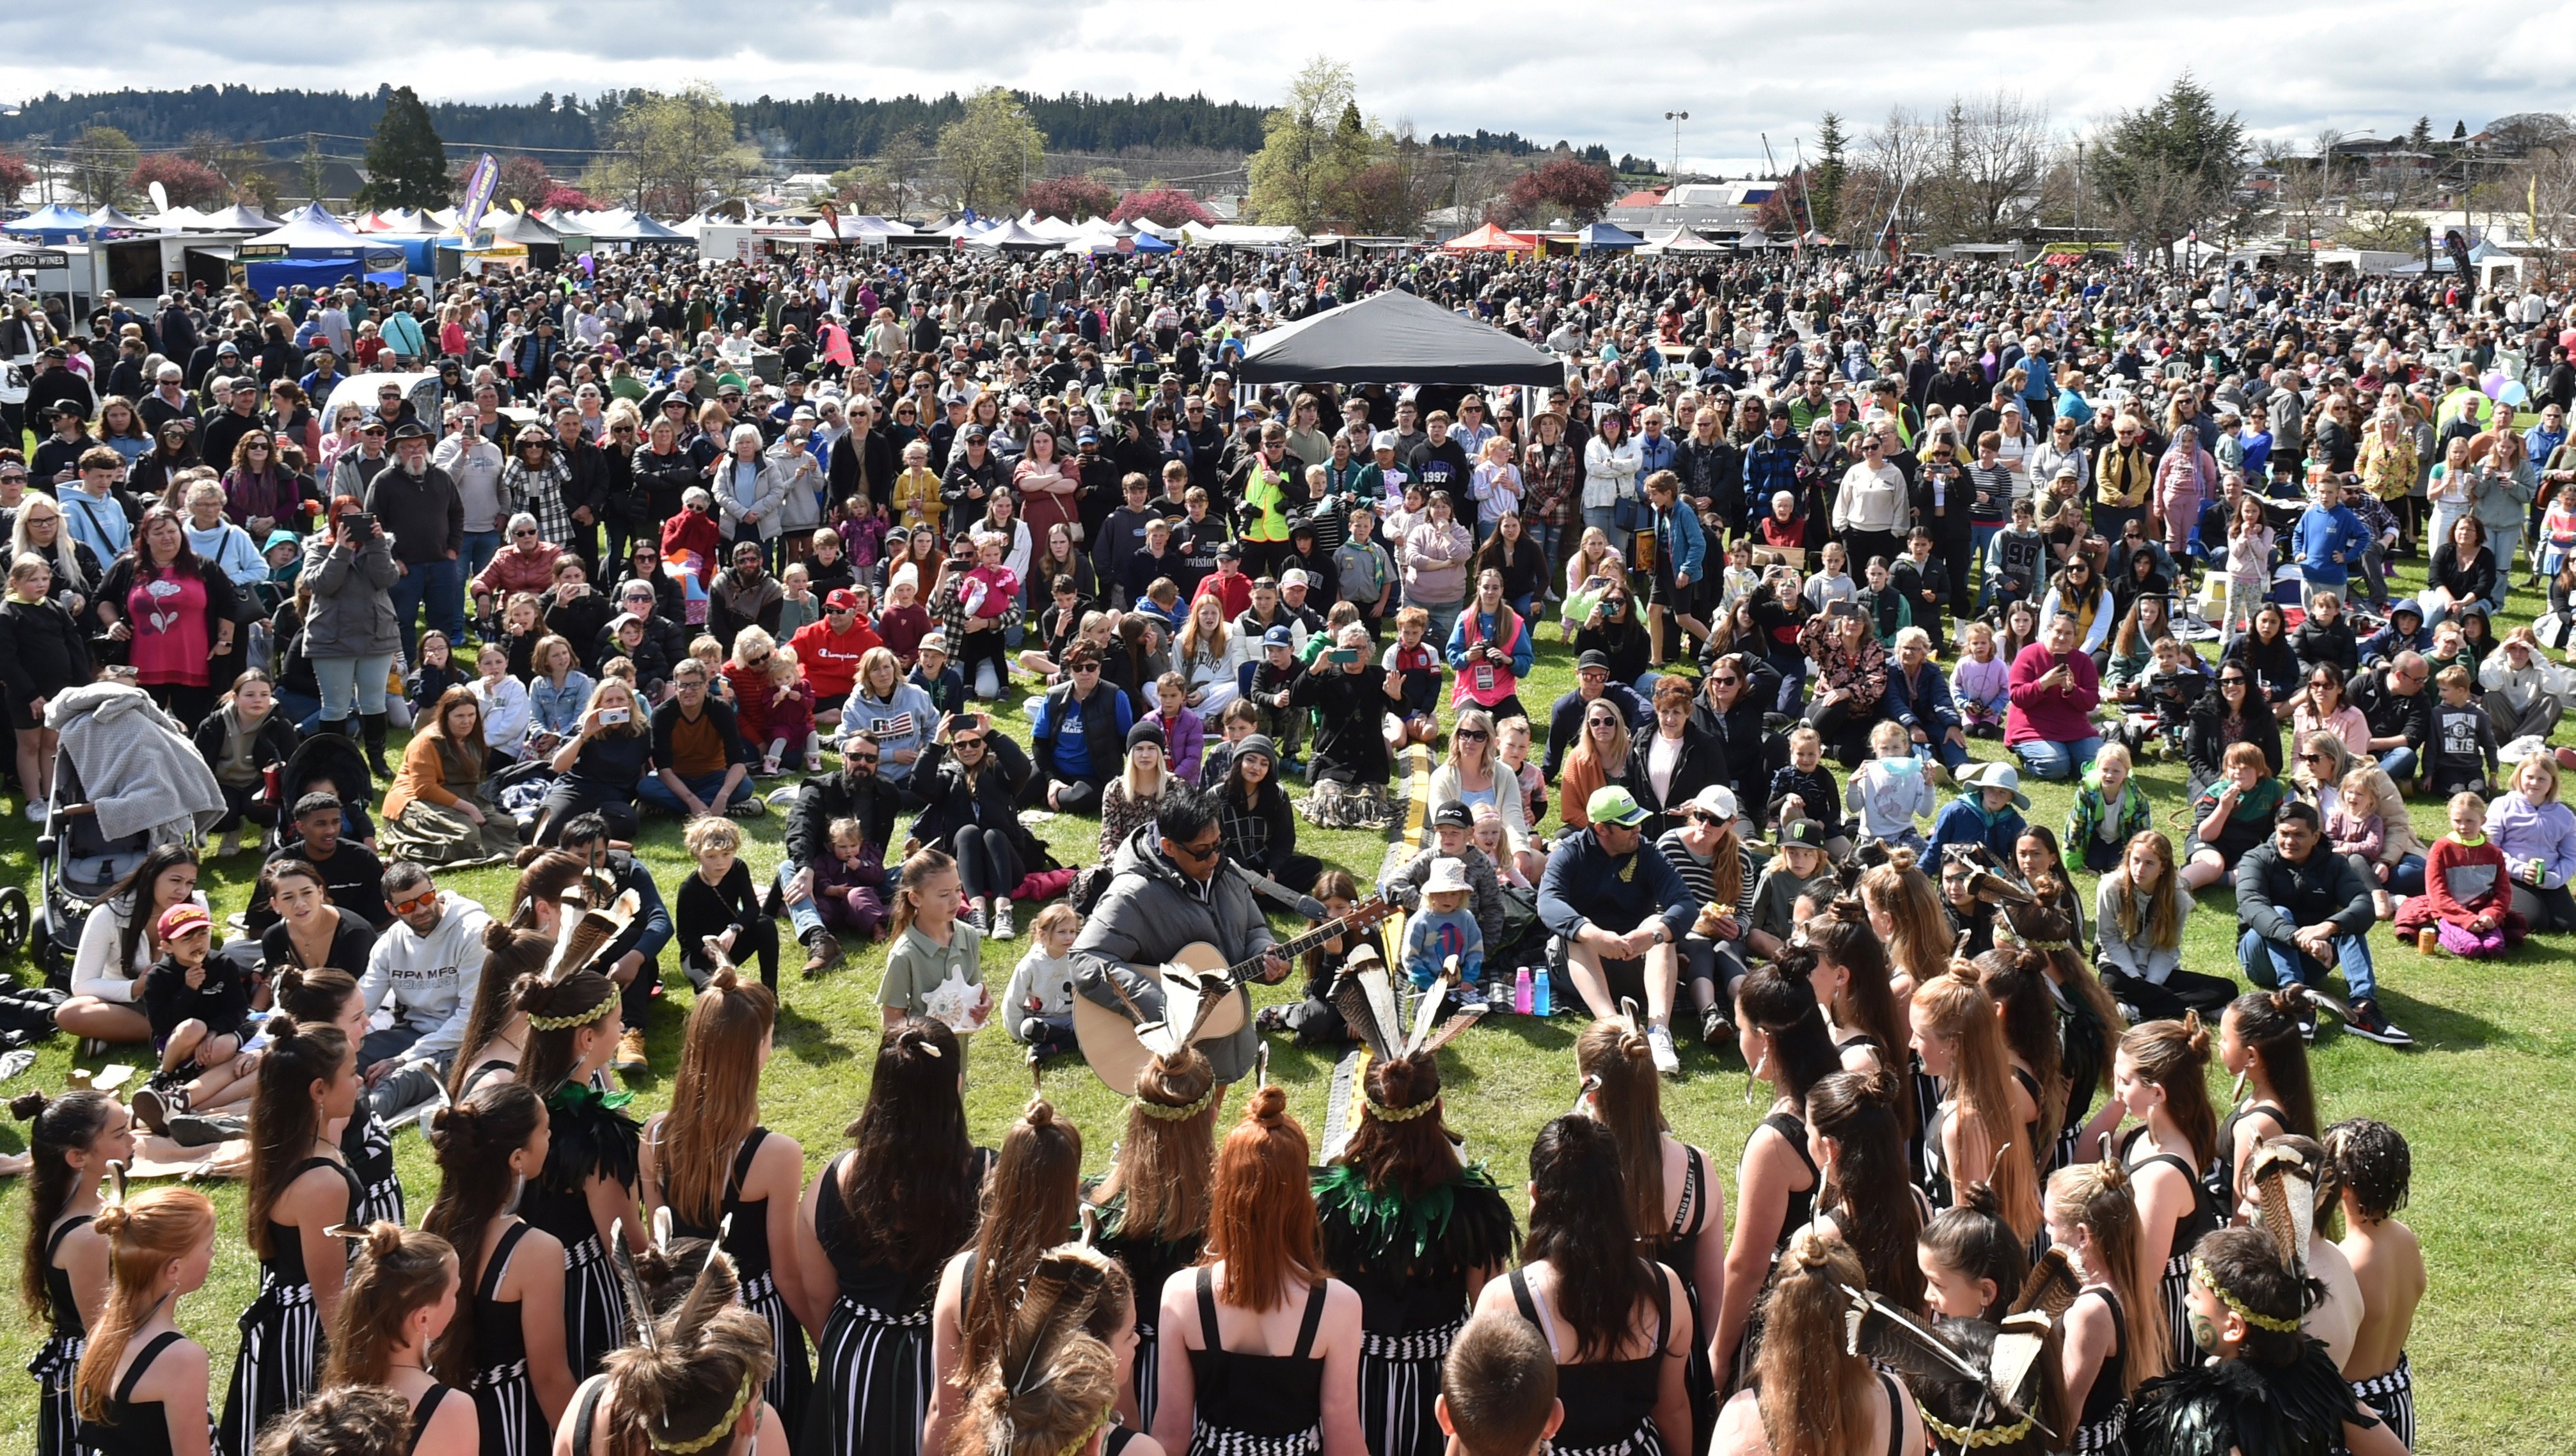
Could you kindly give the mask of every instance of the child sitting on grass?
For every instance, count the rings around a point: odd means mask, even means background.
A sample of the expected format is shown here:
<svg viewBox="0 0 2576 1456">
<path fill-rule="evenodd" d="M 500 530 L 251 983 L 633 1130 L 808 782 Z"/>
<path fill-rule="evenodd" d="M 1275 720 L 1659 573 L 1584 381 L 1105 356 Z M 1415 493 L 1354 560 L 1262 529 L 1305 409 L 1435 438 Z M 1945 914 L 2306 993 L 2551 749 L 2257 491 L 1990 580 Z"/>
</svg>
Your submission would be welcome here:
<svg viewBox="0 0 2576 1456">
<path fill-rule="evenodd" d="M 1984 621 L 1971 622 L 1962 630 L 1962 655 L 1952 674 L 1952 695 L 1969 737 L 2001 738 L 2009 705 L 2009 664 L 1999 655 L 1994 628 Z"/>
<path fill-rule="evenodd" d="M 1423 905 L 1408 917 L 1404 948 L 1404 969 L 1417 990 L 1427 990 L 1440 979 L 1452 958 L 1456 961 L 1460 999 L 1481 1003 L 1484 940 L 1476 918 L 1468 908 L 1470 889 L 1466 866 L 1462 860 L 1443 856 L 1435 861 L 1422 888 Z"/>
<path fill-rule="evenodd" d="M 1013 1040 L 1029 1048 L 1039 1059 L 1075 1049 L 1072 1010 L 1074 965 L 1069 954 L 1082 920 L 1067 902 L 1059 901 L 1042 910 L 1032 925 L 1032 946 L 1019 962 L 1005 991 L 1006 1025 Z"/>
<path fill-rule="evenodd" d="M 166 948 L 140 979 L 139 996 L 149 1021 L 163 1072 L 209 1068 L 228 1063 L 241 1048 L 251 1007 L 247 979 L 237 963 L 212 959 L 211 920 L 206 909 L 184 901 L 161 912 L 154 935 Z"/>
<path fill-rule="evenodd" d="M 2421 953 L 2431 955 L 2436 948 L 2470 958 L 2491 958 L 2520 943 L 2528 934 L 2528 923 L 2512 907 L 2512 888 L 2503 854 L 2485 835 L 2486 805 L 2480 794 L 2464 791 L 2453 795 L 2447 809 L 2452 832 L 2435 841 L 2427 858 L 2424 895 L 2410 898 L 2398 911 L 2394 922 L 2400 936 L 2413 936 Z"/>
<path fill-rule="evenodd" d="M 1851 842 L 1834 809 L 1843 801 L 1835 786 L 1831 770 L 1822 764 L 1822 739 L 1813 727 L 1801 725 L 1789 734 L 1790 763 L 1774 771 L 1769 790 L 1768 817 L 1777 825 L 1799 817 L 1815 821 L 1823 832 L 1822 847 L 1836 860 L 1851 854 Z"/>
<path fill-rule="evenodd" d="M 1917 757 L 1906 726 L 1884 719 L 1871 730 L 1870 743 L 1877 758 L 1854 773 L 1845 791 L 1845 806 L 1859 812 L 1858 832 L 1862 837 L 1923 851 L 1927 844 L 1915 821 L 1930 816 L 1937 806 L 1923 758 Z"/>
<path fill-rule="evenodd" d="M 2456 663 L 2440 670 L 2436 677 L 2440 698 L 2433 711 L 2433 730 L 2429 739 L 2425 777 L 2427 791 L 2436 795 L 2472 792 L 2482 797 L 2490 788 L 2499 763 L 2499 746 L 2491 720 L 2472 698 L 2472 668 Z"/>
<path fill-rule="evenodd" d="M 1758 955 L 1775 957 L 1796 927 L 1795 905 L 1810 894 L 1829 899 L 1836 885 L 1822 827 L 1811 819 L 1793 818 L 1779 824 L 1777 850 L 1756 883 L 1751 914 L 1747 926 L 1747 943 Z"/>
<path fill-rule="evenodd" d="M 2132 758 L 2126 746 L 2106 743 L 2084 775 L 2067 824 L 2065 845 L 2079 855 L 2087 871 L 2104 874 L 2118 867 L 2127 844 L 2137 834 L 2152 828 L 2152 811 L 2142 786 L 2132 783 Z"/>
<path fill-rule="evenodd" d="M 1953 843 L 1984 845 L 2002 865 L 2013 863 L 2016 845 L 2026 827 L 2022 811 L 2029 809 L 2030 799 L 2019 790 L 2017 769 L 1998 762 L 1987 762 L 1959 779 L 1961 792 L 1936 818 L 1930 841 L 1934 849 Z"/>
</svg>

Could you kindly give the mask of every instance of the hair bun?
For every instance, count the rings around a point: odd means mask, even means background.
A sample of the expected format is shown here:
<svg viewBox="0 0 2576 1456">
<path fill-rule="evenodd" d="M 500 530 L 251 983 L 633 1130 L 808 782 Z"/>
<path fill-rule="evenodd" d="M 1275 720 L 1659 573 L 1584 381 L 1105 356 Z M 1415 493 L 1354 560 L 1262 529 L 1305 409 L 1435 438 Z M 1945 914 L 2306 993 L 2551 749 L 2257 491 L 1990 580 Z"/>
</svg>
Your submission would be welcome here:
<svg viewBox="0 0 2576 1456">
<path fill-rule="evenodd" d="M 400 1250 L 405 1232 L 401 1226 L 386 1220 L 377 1220 L 368 1226 L 364 1235 L 365 1251 L 369 1257 L 377 1259 L 389 1258 Z"/>
<path fill-rule="evenodd" d="M 128 1228 L 131 1218 L 130 1210 L 121 1202 L 106 1203 L 93 1218 L 92 1229 L 99 1235 L 112 1241 L 121 1236 Z"/>
<path fill-rule="evenodd" d="M 1041 1096 L 1032 1099 L 1023 1112 L 1023 1121 L 1033 1129 L 1043 1129 L 1053 1126 L 1056 1121 L 1056 1113 L 1051 1103 Z"/>
<path fill-rule="evenodd" d="M 742 988 L 737 968 L 729 964 L 720 966 L 710 977 L 707 989 L 727 993 L 734 993 Z"/>
<path fill-rule="evenodd" d="M 9 1111 L 18 1121 L 32 1121 L 41 1114 L 49 1100 L 41 1090 L 32 1090 L 13 1097 L 9 1103 Z"/>
<path fill-rule="evenodd" d="M 517 928 L 504 919 L 495 918 L 488 921 L 482 935 L 482 943 L 487 953 L 497 953 L 508 949 L 517 933 Z"/>
<path fill-rule="evenodd" d="M 1283 1088 L 1274 1085 L 1260 1088 L 1247 1103 L 1246 1120 L 1257 1123 L 1264 1128 L 1277 1128 L 1287 1116 L 1287 1095 Z"/>
<path fill-rule="evenodd" d="M 2204 1065 L 2209 1061 L 2211 1033 L 2196 1008 L 2187 1009 L 2183 1022 L 2186 1046 L 2194 1062 Z"/>
</svg>

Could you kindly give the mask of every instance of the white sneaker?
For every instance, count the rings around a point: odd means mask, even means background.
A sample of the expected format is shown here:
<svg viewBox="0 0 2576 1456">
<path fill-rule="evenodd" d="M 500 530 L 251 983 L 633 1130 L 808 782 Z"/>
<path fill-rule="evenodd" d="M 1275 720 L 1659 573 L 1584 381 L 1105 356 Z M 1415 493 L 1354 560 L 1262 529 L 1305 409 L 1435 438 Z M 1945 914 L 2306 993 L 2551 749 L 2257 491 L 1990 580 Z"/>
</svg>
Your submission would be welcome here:
<svg viewBox="0 0 2576 1456">
<path fill-rule="evenodd" d="M 992 938 L 1005 941 L 1014 939 L 1016 934 L 1011 901 L 1006 897 L 997 897 L 994 904 Z"/>
<path fill-rule="evenodd" d="M 1653 1026 L 1647 1032 L 1651 1056 L 1657 1071 L 1664 1076 L 1678 1076 L 1681 1067 L 1669 1027 Z"/>
<path fill-rule="evenodd" d="M 25 816 L 31 823 L 42 825 L 47 821 L 48 813 L 46 804 L 41 801 L 29 801 L 25 807 Z"/>
</svg>

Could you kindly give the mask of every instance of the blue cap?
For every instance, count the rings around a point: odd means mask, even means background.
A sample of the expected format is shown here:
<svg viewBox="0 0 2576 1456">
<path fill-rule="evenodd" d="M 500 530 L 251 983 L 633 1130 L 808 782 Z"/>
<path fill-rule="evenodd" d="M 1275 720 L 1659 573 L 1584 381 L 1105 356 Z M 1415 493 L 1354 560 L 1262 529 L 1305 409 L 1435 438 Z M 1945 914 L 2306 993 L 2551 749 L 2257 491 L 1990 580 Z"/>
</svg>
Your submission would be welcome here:
<svg viewBox="0 0 2576 1456">
<path fill-rule="evenodd" d="M 1293 632 L 1288 625 L 1274 625 L 1267 630 L 1263 638 L 1265 647 L 1293 647 L 1294 643 Z"/>
</svg>

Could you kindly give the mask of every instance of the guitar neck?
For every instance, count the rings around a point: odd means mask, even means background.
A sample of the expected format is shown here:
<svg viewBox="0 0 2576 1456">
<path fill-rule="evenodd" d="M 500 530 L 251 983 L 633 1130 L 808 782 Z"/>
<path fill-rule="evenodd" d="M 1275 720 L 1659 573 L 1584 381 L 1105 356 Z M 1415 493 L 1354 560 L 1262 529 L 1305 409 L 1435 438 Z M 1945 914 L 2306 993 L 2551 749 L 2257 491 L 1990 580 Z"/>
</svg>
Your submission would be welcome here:
<svg viewBox="0 0 2576 1456">
<path fill-rule="evenodd" d="M 1271 951 L 1285 958 L 1292 958 L 1320 946 L 1326 941 L 1347 933 L 1358 916 L 1350 916 L 1327 922 L 1304 934 L 1285 942 L 1274 944 Z M 1261 967 L 1263 957 L 1255 957 L 1228 967 L 1227 975 L 1238 982 L 1244 980 Z"/>
</svg>

